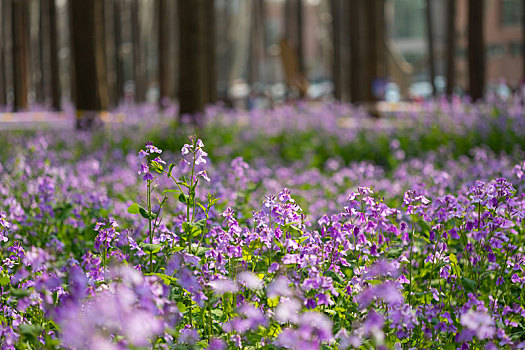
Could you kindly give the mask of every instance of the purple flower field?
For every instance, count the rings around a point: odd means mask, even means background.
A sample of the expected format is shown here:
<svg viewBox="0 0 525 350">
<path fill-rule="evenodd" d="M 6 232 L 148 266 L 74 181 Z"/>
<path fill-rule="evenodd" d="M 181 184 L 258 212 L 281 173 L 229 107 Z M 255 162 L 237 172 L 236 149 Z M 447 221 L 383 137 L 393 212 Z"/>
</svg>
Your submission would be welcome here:
<svg viewBox="0 0 525 350">
<path fill-rule="evenodd" d="M 135 123 L 102 126 L 99 130 L 64 135 L 49 131 L 2 134 L 0 138 L 0 338 L 1 349 L 275 349 L 373 349 L 525 349 L 525 118 L 522 97 L 503 101 L 489 98 L 483 105 L 460 100 L 427 103 L 417 111 L 398 113 L 379 120 L 368 119 L 362 110 L 344 104 L 324 103 L 277 107 L 273 110 L 233 111 L 214 105 L 201 117 L 199 131 L 184 122 L 172 125 L 176 108 L 160 113 L 150 106 L 119 110 Z"/>
</svg>

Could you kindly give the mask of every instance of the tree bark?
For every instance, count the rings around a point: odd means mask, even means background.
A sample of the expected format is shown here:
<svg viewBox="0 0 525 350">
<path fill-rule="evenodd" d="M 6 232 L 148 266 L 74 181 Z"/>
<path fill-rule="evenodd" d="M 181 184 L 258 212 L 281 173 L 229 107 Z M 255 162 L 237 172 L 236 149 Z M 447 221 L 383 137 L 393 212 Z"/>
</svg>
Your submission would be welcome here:
<svg viewBox="0 0 525 350">
<path fill-rule="evenodd" d="M 179 102 L 180 114 L 193 114 L 193 123 L 197 123 L 195 113 L 202 112 L 208 99 L 207 96 L 208 90 L 206 48 L 206 42 L 205 37 L 207 34 L 205 23 L 206 15 L 206 11 L 205 7 L 208 0 L 179 0 L 179 6 L 178 10 L 180 31 L 179 50 L 179 66 L 183 67 L 179 72 Z"/>
<path fill-rule="evenodd" d="M 113 0 L 113 21 L 114 25 L 113 30 L 114 36 L 115 58 L 115 77 L 116 103 L 119 103 L 124 91 L 124 65 L 122 49 L 122 9 L 119 0 Z"/>
<path fill-rule="evenodd" d="M 12 29 L 13 41 L 13 65 L 14 103 L 14 107 L 15 111 L 26 109 L 28 107 L 29 71 L 29 39 L 28 22 L 29 18 L 27 1 L 23 0 L 13 0 L 12 7 Z"/>
<path fill-rule="evenodd" d="M 207 90 L 206 94 L 207 96 L 206 103 L 215 103 L 217 100 L 217 79 L 216 56 L 216 45 L 215 28 L 216 24 L 215 15 L 215 4 L 214 0 L 207 0 L 205 3 L 205 31 L 206 33 L 204 37 L 205 41 L 205 50 L 206 52 L 205 57 L 206 61 L 205 65 L 207 69 Z"/>
<path fill-rule="evenodd" d="M 522 48 L 523 46 L 522 55 L 522 84 L 525 84 L 525 0 L 522 0 Z"/>
<path fill-rule="evenodd" d="M 171 34 L 169 24 L 171 20 L 170 16 L 168 0 L 158 0 L 156 4 L 158 7 L 157 14 L 158 12 L 158 76 L 160 97 L 159 101 L 162 105 L 163 98 L 173 98 L 173 84 L 172 80 L 173 76 L 171 66 L 170 48 Z"/>
<path fill-rule="evenodd" d="M 427 30 L 427 37 L 429 60 L 429 78 L 432 88 L 432 95 L 436 97 L 435 74 L 435 54 L 434 45 L 433 26 L 432 9 L 431 0 L 427 0 L 425 10 Z"/>
<path fill-rule="evenodd" d="M 0 111 L 7 103 L 7 99 L 6 92 L 7 94 L 6 61 L 6 49 L 5 40 L 0 41 Z M 6 13 L 5 15 L 6 6 L 3 4 L 8 2 L 6 1 L 0 1 L 0 38 L 6 38 L 7 34 L 4 28 L 5 28 L 4 24 L 6 19 Z"/>
<path fill-rule="evenodd" d="M 107 86 L 105 82 L 105 73 L 102 36 L 103 36 L 103 28 L 99 21 L 103 18 L 101 13 L 102 5 L 102 0 L 82 1 L 84 0 L 73 0 L 70 2 L 71 8 L 71 38 L 74 57 L 73 67 L 74 69 L 74 77 L 73 90 L 75 97 L 77 109 L 81 111 L 95 111 L 106 109 L 108 105 L 107 96 Z"/>
<path fill-rule="evenodd" d="M 484 7 L 478 0 L 468 0 L 468 52 L 469 74 L 469 90 L 471 98 L 475 101 L 480 99 L 483 97 L 485 84 L 485 60 L 483 26 L 484 20 Z"/>
<path fill-rule="evenodd" d="M 350 80 L 349 78 L 350 86 L 350 101 L 354 104 L 363 100 L 364 78 L 363 72 L 365 71 L 364 63 L 362 59 L 363 51 L 361 47 L 361 39 L 367 37 L 366 33 L 362 33 L 361 26 L 362 5 L 362 0 L 349 1 L 348 8 L 349 12 L 350 12 L 348 17 L 350 21 L 349 26 L 349 43 L 350 53 L 349 68 Z"/>
<path fill-rule="evenodd" d="M 449 97 L 453 94 L 455 82 L 455 61 L 456 39 L 456 0 L 447 0 L 447 11 L 446 52 L 446 93 Z"/>
<path fill-rule="evenodd" d="M 304 76 L 306 76 L 305 67 L 304 47 L 303 42 L 303 22 L 304 18 L 303 13 L 304 12 L 303 7 L 303 0 L 297 0 L 297 29 L 296 28 L 297 34 L 297 52 L 299 72 Z"/>
<path fill-rule="evenodd" d="M 59 73 L 58 50 L 58 41 L 57 24 L 56 5 L 55 0 L 46 0 L 47 6 L 46 12 L 47 10 L 49 21 L 49 55 L 50 77 L 51 99 L 51 103 L 53 110 L 57 111 L 61 110 L 61 98 L 60 77 Z"/>
<path fill-rule="evenodd" d="M 131 20 L 133 43 L 133 57 L 134 73 L 135 95 L 135 102 L 140 103 L 145 101 L 146 93 L 146 64 L 144 58 L 144 44 L 142 41 L 141 28 L 142 30 L 141 22 L 139 16 L 139 10 L 140 2 L 135 0 L 131 2 Z"/>
<path fill-rule="evenodd" d="M 334 99 L 341 101 L 342 96 L 341 91 L 341 17 L 340 15 L 341 11 L 341 7 L 340 0 L 331 0 L 332 26 L 332 38 L 333 42 L 332 59 L 332 78 L 334 86 Z"/>
<path fill-rule="evenodd" d="M 262 56 L 264 52 L 263 29 L 264 31 L 264 9 L 263 11 L 264 1 L 258 0 L 253 0 L 252 3 L 251 24 L 251 28 L 250 32 L 251 36 L 250 43 L 250 52 L 249 65 L 248 82 L 252 88 L 256 82 L 261 82 L 260 71 L 260 67 L 262 60 Z"/>
</svg>

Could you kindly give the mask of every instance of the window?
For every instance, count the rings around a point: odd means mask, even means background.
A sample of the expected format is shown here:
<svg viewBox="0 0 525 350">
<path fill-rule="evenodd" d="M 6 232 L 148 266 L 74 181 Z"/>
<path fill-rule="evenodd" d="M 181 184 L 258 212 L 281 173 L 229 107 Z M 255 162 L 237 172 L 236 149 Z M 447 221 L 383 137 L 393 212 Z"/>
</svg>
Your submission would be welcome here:
<svg viewBox="0 0 525 350">
<path fill-rule="evenodd" d="M 501 25 L 505 27 L 514 26 L 520 25 L 522 19 L 523 13 L 523 2 L 520 0 L 501 0 Z"/>
<path fill-rule="evenodd" d="M 421 0 L 396 0 L 394 3 L 395 7 L 394 28 L 395 38 L 400 39 L 410 39 L 421 38 L 425 36 L 426 31 L 424 14 L 425 2 Z"/>
</svg>

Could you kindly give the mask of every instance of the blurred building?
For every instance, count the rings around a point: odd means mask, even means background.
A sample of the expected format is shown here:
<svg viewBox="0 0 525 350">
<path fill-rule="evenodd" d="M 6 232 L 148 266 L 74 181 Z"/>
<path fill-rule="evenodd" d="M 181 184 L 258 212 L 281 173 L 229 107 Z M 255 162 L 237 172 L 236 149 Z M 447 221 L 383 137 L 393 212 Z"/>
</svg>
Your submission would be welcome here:
<svg viewBox="0 0 525 350">
<path fill-rule="evenodd" d="M 522 62 L 524 54 L 524 42 L 522 26 L 523 6 L 523 0 L 484 0 L 485 9 L 484 28 L 486 55 L 486 80 L 489 88 L 498 84 L 502 79 L 512 87 L 516 87 L 524 78 L 523 66 Z M 459 85 L 466 88 L 468 78 L 467 55 L 467 0 L 459 0 L 458 4 L 457 33 L 458 42 L 457 51 L 457 77 Z"/>
</svg>

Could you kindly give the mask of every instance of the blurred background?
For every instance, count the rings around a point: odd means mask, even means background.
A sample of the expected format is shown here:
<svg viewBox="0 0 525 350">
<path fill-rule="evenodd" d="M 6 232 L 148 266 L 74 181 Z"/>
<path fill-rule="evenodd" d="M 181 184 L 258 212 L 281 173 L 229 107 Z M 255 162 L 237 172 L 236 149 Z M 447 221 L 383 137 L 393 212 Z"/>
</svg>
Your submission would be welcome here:
<svg viewBox="0 0 525 350">
<path fill-rule="evenodd" d="M 422 101 L 436 96 L 469 95 L 474 100 L 481 99 L 486 91 L 494 91 L 503 97 L 509 95 L 524 82 L 524 0 L 206 0 L 0 0 L 0 112 L 36 110 L 63 110 L 64 106 L 75 106 L 79 110 L 109 110 L 123 104 L 158 103 L 161 107 L 177 102 L 180 113 L 201 112 L 205 105 L 222 101 L 227 105 L 249 109 L 269 106 L 296 99 L 333 99 L 360 104 L 371 104 L 378 102 Z"/>
</svg>

